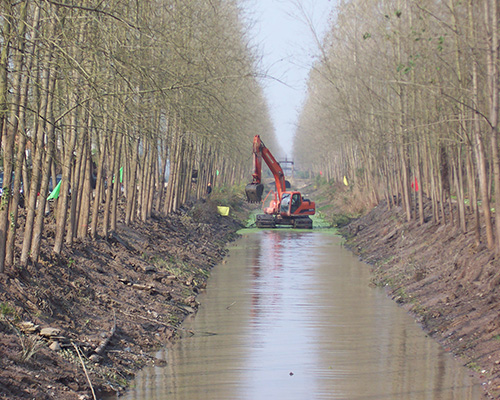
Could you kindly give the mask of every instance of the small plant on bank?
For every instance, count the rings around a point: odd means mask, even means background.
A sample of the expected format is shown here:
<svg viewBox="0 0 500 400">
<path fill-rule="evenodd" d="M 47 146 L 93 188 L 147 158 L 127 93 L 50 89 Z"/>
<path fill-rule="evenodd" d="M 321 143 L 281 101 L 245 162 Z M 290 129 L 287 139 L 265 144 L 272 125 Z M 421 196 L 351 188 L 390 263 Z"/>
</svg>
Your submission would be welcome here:
<svg viewBox="0 0 500 400">
<path fill-rule="evenodd" d="M 328 180 L 324 177 L 321 175 L 316 175 L 315 180 L 315 185 L 316 187 L 320 187 L 324 185 L 328 184 Z"/>
<path fill-rule="evenodd" d="M 168 323 L 174 326 L 175 326 L 179 325 L 181 321 L 180 320 L 178 316 L 172 313 L 168 317 Z"/>
<path fill-rule="evenodd" d="M 22 349 L 20 356 L 20 361 L 25 363 L 30 361 L 45 345 L 45 341 L 37 336 L 33 335 L 25 335 L 21 333 L 16 330 Z"/>
<path fill-rule="evenodd" d="M 2 303 L 4 302 L 0 303 L 0 318 L 2 318 L 2 319 L 9 316 L 13 316 L 15 315 L 15 311 L 14 308 L 7 303 Z"/>
<path fill-rule="evenodd" d="M 476 362 L 472 361 L 466 364 L 467 365 L 465 366 L 469 368 L 476 372 L 480 372 L 481 370 L 481 368 Z"/>
<path fill-rule="evenodd" d="M 216 189 L 212 195 L 211 200 L 215 202 L 218 205 L 222 205 L 231 207 L 233 209 L 240 206 L 240 205 L 244 199 L 244 184 L 232 186 L 223 186 L 218 190 Z"/>
<path fill-rule="evenodd" d="M 19 340 L 21 346 L 21 350 L 19 354 L 19 360 L 24 363 L 29 361 L 45 344 L 45 341 L 35 335 L 27 335 L 19 331 L 16 327 L 14 321 L 18 320 L 17 314 L 12 306 L 7 303 L 2 302 L 0 305 L 0 326 L 2 326 L 10 332 L 15 332 Z"/>
<path fill-rule="evenodd" d="M 178 278 L 179 279 L 183 279 L 187 278 L 190 274 L 189 270 L 189 266 L 184 263 L 183 261 L 177 260 L 171 255 L 168 260 L 160 257 L 152 257 L 150 261 L 151 261 L 153 265 L 162 271 L 166 272 Z"/>
<path fill-rule="evenodd" d="M 202 276 L 206 278 L 208 278 L 210 276 L 210 272 L 201 268 L 198 268 L 198 273 Z"/>
<path fill-rule="evenodd" d="M 13 307 L 7 303 L 0 303 L 0 331 L 3 329 L 8 330 L 10 331 L 13 327 L 13 325 L 12 321 L 15 321 L 19 319 Z"/>
<path fill-rule="evenodd" d="M 349 223 L 356 218 L 346 214 L 333 214 L 332 219 L 332 226 L 335 227 L 340 228 L 345 226 L 349 224 Z"/>
<path fill-rule="evenodd" d="M 416 299 L 412 299 L 410 302 L 412 305 L 412 312 L 416 314 L 416 315 L 423 316 L 421 317 L 425 316 L 426 310 Z"/>
<path fill-rule="evenodd" d="M 406 303 L 409 298 L 410 297 L 404 288 L 400 288 L 396 290 L 394 296 L 394 300 L 399 303 Z"/>
</svg>

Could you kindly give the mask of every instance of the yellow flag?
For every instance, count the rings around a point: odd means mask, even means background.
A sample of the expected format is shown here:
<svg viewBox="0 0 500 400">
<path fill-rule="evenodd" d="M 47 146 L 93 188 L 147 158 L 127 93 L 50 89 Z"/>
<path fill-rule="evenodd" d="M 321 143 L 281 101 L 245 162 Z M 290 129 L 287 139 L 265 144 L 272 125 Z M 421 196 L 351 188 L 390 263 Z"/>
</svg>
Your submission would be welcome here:
<svg viewBox="0 0 500 400">
<path fill-rule="evenodd" d="M 344 176 L 343 181 L 344 185 L 347 186 L 348 186 L 348 182 L 346 176 Z"/>
</svg>

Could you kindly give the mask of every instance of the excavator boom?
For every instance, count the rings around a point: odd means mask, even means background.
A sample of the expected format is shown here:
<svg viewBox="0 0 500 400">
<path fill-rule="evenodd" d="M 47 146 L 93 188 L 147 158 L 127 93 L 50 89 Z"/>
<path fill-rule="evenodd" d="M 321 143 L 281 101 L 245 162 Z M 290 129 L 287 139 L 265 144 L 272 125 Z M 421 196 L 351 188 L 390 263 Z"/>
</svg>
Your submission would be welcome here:
<svg viewBox="0 0 500 400">
<path fill-rule="evenodd" d="M 262 199 L 262 195 L 264 190 L 264 186 L 261 181 L 262 173 L 262 158 L 264 160 L 271 171 L 275 179 L 277 192 L 280 199 L 282 194 L 286 189 L 286 185 L 283 171 L 280 165 L 269 150 L 264 144 L 260 138 L 260 134 L 254 137 L 253 148 L 253 172 L 252 176 L 253 178 L 252 182 L 246 186 L 245 190 L 248 202 L 260 202 Z"/>
</svg>

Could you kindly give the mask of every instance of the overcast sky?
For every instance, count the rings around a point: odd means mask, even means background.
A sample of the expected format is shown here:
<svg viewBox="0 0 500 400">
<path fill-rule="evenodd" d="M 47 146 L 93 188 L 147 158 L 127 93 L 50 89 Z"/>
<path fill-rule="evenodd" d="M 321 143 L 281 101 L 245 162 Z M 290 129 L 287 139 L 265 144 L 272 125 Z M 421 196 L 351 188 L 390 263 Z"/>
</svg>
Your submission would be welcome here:
<svg viewBox="0 0 500 400">
<path fill-rule="evenodd" d="M 290 159 L 294 132 L 301 106 L 304 100 L 308 74 L 312 62 L 318 52 L 313 33 L 306 20 L 311 21 L 314 30 L 318 36 L 322 37 L 328 26 L 328 18 L 335 5 L 335 0 L 247 0 L 244 2 L 249 18 L 254 22 L 251 33 L 252 41 L 261 50 L 263 67 L 270 76 L 262 81 L 268 102 L 277 137 L 283 149 Z"/>
</svg>

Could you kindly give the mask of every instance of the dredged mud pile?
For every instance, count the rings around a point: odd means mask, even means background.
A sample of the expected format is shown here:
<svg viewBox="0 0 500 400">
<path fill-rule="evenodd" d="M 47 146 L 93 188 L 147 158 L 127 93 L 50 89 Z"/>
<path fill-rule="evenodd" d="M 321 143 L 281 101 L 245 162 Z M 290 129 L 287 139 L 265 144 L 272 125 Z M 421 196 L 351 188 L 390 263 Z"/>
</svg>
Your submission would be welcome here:
<svg viewBox="0 0 500 400">
<path fill-rule="evenodd" d="M 122 226 L 107 240 L 85 241 L 79 242 L 60 257 L 50 256 L 50 238 L 44 242 L 45 250 L 39 263 L 26 269 L 13 268 L 0 275 L 0 399 L 86 399 L 99 398 L 107 392 L 122 391 L 138 369 L 148 364 L 162 364 L 150 355 L 153 350 L 165 344 L 175 336 L 183 319 L 197 308 L 196 296 L 204 287 L 210 271 L 226 254 L 225 245 L 236 237 L 236 230 L 242 226 L 238 220 L 218 215 L 216 206 L 211 202 L 202 202 L 182 209 L 164 218 L 154 218 L 145 223 L 135 223 L 131 226 Z"/>
<path fill-rule="evenodd" d="M 500 260 L 483 244 L 476 246 L 473 233 L 463 234 L 448 217 L 448 224 L 436 224 L 431 221 L 430 208 L 426 206 L 427 222 L 420 226 L 415 222 L 407 222 L 403 211 L 399 206 L 389 210 L 385 203 L 381 203 L 370 212 L 340 230 L 347 239 L 347 245 L 366 262 L 373 264 L 374 284 L 386 287 L 390 295 L 415 315 L 429 334 L 442 343 L 444 347 L 462 360 L 474 373 L 485 389 L 485 398 L 500 399 Z"/>
</svg>

